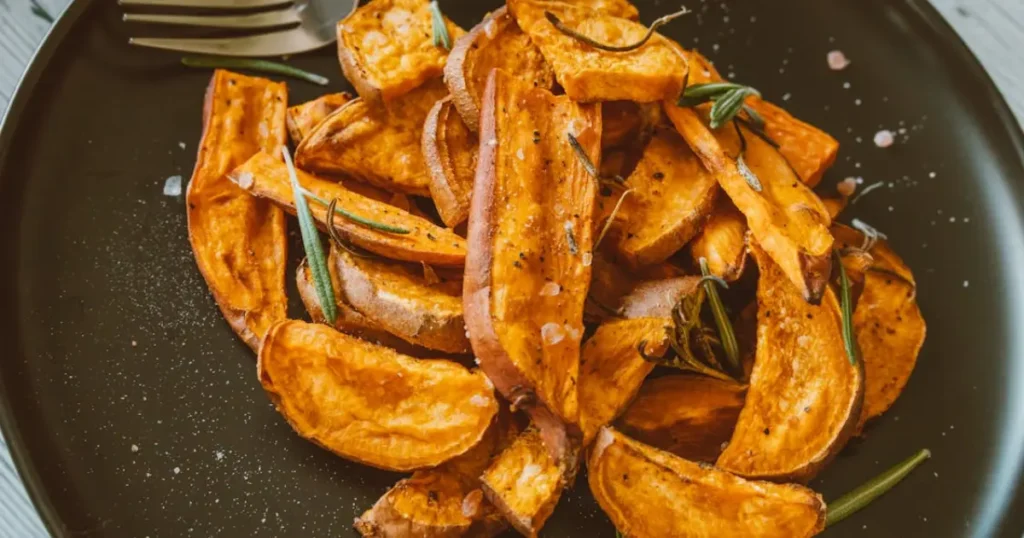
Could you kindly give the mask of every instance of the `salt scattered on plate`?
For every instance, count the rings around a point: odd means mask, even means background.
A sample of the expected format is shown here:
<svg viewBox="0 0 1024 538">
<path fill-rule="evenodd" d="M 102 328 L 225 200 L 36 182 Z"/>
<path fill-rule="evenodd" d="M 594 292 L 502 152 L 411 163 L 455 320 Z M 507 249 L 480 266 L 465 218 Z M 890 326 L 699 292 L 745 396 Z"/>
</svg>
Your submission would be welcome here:
<svg viewBox="0 0 1024 538">
<path fill-rule="evenodd" d="M 882 129 L 875 134 L 873 139 L 876 146 L 880 148 L 887 148 L 893 145 L 895 140 L 892 132 L 886 129 Z"/>
<path fill-rule="evenodd" d="M 851 62 L 841 50 L 832 50 L 827 55 L 827 61 L 830 69 L 837 71 L 845 69 Z"/>
<path fill-rule="evenodd" d="M 178 197 L 182 194 L 182 175 L 174 175 L 166 178 L 162 193 L 166 196 Z"/>
</svg>

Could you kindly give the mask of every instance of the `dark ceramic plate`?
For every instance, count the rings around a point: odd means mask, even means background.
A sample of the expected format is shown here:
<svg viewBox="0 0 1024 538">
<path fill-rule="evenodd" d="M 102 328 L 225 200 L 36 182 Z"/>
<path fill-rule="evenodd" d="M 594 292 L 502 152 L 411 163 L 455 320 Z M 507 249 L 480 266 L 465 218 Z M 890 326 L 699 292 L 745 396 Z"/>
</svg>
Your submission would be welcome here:
<svg viewBox="0 0 1024 538">
<path fill-rule="evenodd" d="M 11 106 L 0 136 L 0 373 L 3 430 L 33 498 L 52 534 L 63 537 L 352 536 L 351 521 L 399 477 L 340 460 L 295 435 L 271 406 L 256 381 L 253 357 L 222 321 L 191 258 L 182 199 L 161 192 L 167 177 L 190 174 L 200 130 L 201 104 L 209 73 L 179 68 L 176 55 L 130 48 L 114 2 L 79 2 L 71 6 L 41 48 Z M 709 54 L 724 73 L 760 87 L 766 96 L 839 137 L 843 151 L 821 188 L 830 192 L 837 180 L 850 175 L 885 184 L 848 209 L 843 218 L 861 217 L 886 233 L 917 274 L 920 300 L 930 331 L 914 377 L 896 406 L 838 458 L 813 485 L 829 500 L 924 446 L 935 456 L 885 498 L 828 532 L 828 536 L 1020 536 L 1024 526 L 1024 496 L 1019 487 L 1024 440 L 1024 229 L 1024 146 L 1020 132 L 992 83 L 950 28 L 924 0 L 737 0 L 725 3 L 692 1 L 698 13 L 666 27 L 666 33 Z M 547 536 L 614 536 L 614 531 L 581 482 L 564 499 L 543 533 Z M 497 2 L 475 0 L 442 1 L 444 10 L 467 29 Z M 332 91 L 346 88 L 331 49 L 293 59 L 300 66 L 333 75 Z M 824 56 L 841 48 L 854 62 L 844 72 L 829 71 Z M 676 2 L 637 1 L 646 20 L 677 7 Z M 875 148 L 871 138 L 882 126 L 901 133 L 890 149 Z M 312 98 L 324 89 L 290 81 L 293 103 Z"/>
</svg>

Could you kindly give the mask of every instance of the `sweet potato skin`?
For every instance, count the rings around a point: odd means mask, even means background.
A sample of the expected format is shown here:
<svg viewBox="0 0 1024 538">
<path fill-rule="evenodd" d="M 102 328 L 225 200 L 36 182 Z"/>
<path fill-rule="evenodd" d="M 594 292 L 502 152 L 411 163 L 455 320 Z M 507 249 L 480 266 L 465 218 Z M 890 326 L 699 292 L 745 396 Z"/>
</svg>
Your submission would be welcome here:
<svg viewBox="0 0 1024 538">
<path fill-rule="evenodd" d="M 196 163 L 186 194 L 189 237 L 197 265 L 222 313 L 236 334 L 254 350 L 258 350 L 260 340 L 273 323 L 286 317 L 285 268 L 287 257 L 286 225 L 284 212 L 266 200 L 260 200 L 234 185 L 227 177 L 228 172 L 262 150 L 278 157 L 285 142 L 285 111 L 287 104 L 286 85 L 259 78 L 249 77 L 222 70 L 216 70 L 207 89 L 203 115 L 204 126 Z"/>
<path fill-rule="evenodd" d="M 710 273 L 720 277 L 729 282 L 737 281 L 744 273 L 748 257 L 746 219 L 728 199 L 721 198 L 700 231 L 690 243 L 690 254 L 696 265 L 702 257 L 706 259 Z"/>
<path fill-rule="evenodd" d="M 517 437 L 512 444 L 497 456 L 481 477 L 482 488 L 486 497 L 515 529 L 525 536 L 535 537 L 552 513 L 566 485 L 564 468 L 552 457 L 539 431 L 531 427 Z"/>
<path fill-rule="evenodd" d="M 451 95 L 437 102 L 428 114 L 423 127 L 422 144 L 423 157 L 430 175 L 429 189 L 441 219 L 448 227 L 453 228 L 465 221 L 468 215 L 478 154 L 478 140 L 475 134 L 471 132 L 454 109 L 454 105 Z"/>
<path fill-rule="evenodd" d="M 854 431 L 860 415 L 864 392 L 864 374 L 861 360 L 852 365 L 843 345 L 839 301 L 831 288 L 827 288 L 820 307 L 808 304 L 766 253 L 755 244 L 752 249 L 761 272 L 758 284 L 758 319 L 756 356 L 744 406 L 729 444 L 717 461 L 717 467 L 740 476 L 778 481 L 805 481 L 810 479 L 841 450 Z"/>
<path fill-rule="evenodd" d="M 444 360 L 415 359 L 336 331 L 327 326 L 286 319 L 270 327 L 261 347 L 257 371 L 260 381 L 271 400 L 298 434 L 342 457 L 385 470 L 406 471 L 436 466 L 470 450 L 483 438 L 498 410 L 498 403 L 491 384 L 481 372 L 469 372 L 463 366 Z"/>
<path fill-rule="evenodd" d="M 292 106 L 287 109 L 286 121 L 288 132 L 293 144 L 298 146 L 305 137 L 320 123 L 327 117 L 353 98 L 348 92 L 341 92 L 324 95 L 313 100 L 297 105 Z"/>
<path fill-rule="evenodd" d="M 357 223 L 341 215 L 334 217 L 334 226 L 341 236 L 356 245 L 382 256 L 403 261 L 421 262 L 441 266 L 462 266 L 465 260 L 466 244 L 464 239 L 447 229 L 388 204 L 354 193 L 336 182 L 324 180 L 297 169 L 297 175 L 301 186 L 324 200 L 339 199 L 338 207 L 375 222 L 408 230 L 407 235 L 383 231 Z M 284 163 L 260 152 L 228 175 L 234 183 L 258 197 L 269 199 L 290 213 L 294 213 L 294 200 L 287 169 Z M 309 205 L 312 216 L 322 230 L 328 226 L 326 207 L 311 200 Z"/>
<path fill-rule="evenodd" d="M 810 537 L 824 529 L 826 508 L 821 496 L 799 485 L 750 482 L 722 471 L 686 460 L 635 441 L 608 427 L 601 429 L 588 461 L 589 484 L 595 498 L 616 527 L 626 536 L 633 538 L 741 537 L 788 538 Z"/>
</svg>

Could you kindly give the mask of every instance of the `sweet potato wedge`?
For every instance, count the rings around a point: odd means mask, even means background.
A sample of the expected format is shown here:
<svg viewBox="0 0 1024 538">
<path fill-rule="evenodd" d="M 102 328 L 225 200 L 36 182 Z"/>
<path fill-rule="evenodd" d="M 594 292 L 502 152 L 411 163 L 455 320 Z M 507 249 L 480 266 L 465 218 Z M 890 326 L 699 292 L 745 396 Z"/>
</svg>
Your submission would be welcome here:
<svg viewBox="0 0 1024 538">
<path fill-rule="evenodd" d="M 706 259 L 710 273 L 732 282 L 738 280 L 745 270 L 748 253 L 746 238 L 748 229 L 745 218 L 728 199 L 720 198 L 700 232 L 695 236 L 690 245 L 690 254 L 696 265 L 702 257 Z"/>
<path fill-rule="evenodd" d="M 372 104 L 389 103 L 442 73 L 449 52 L 442 47 L 433 45 L 432 18 L 428 0 L 373 0 L 357 7 L 344 19 L 339 22 L 337 28 L 338 56 L 346 79 L 352 83 L 361 98 Z M 465 32 L 451 21 L 445 19 L 448 34 L 453 41 Z"/>
<path fill-rule="evenodd" d="M 531 427 L 513 440 L 512 444 L 495 458 L 480 479 L 485 496 L 514 528 L 525 536 L 535 537 L 553 511 L 566 485 L 565 470 L 551 455 L 539 431 Z"/>
<path fill-rule="evenodd" d="M 238 187 L 227 178 L 228 172 L 262 150 L 278 156 L 285 142 L 285 112 L 287 104 L 286 85 L 259 78 L 249 77 L 222 70 L 216 70 L 207 89 L 203 115 L 203 132 L 196 163 L 186 194 L 189 237 L 197 265 L 222 313 L 236 334 L 254 350 L 258 350 L 260 340 L 273 322 L 286 318 L 285 266 L 287 258 L 286 224 L 284 212 L 268 201 L 258 199 Z"/>
<path fill-rule="evenodd" d="M 618 529 L 626 536 L 633 538 L 739 537 L 788 538 L 811 537 L 825 528 L 826 505 L 818 494 L 802 486 L 748 481 L 717 469 L 681 458 L 631 439 L 611 428 L 603 428 L 588 459 L 589 484 L 596 500 Z"/>
<path fill-rule="evenodd" d="M 689 460 L 712 463 L 716 461 L 731 436 L 744 403 L 746 386 L 701 375 L 681 374 L 647 380 L 640 389 L 636 397 L 616 422 L 616 427 L 625 434 L 639 441 Z"/>
<path fill-rule="evenodd" d="M 274 325 L 267 333 L 259 354 L 258 376 L 271 401 L 300 435 L 344 458 L 386 470 L 405 471 L 436 466 L 470 450 L 483 438 L 498 410 L 498 403 L 491 383 L 482 373 L 469 371 L 456 363 L 438 359 L 415 359 L 337 331 L 324 325 L 286 319 Z"/>
<path fill-rule="evenodd" d="M 779 145 L 778 151 L 787 160 L 804 183 L 810 187 L 817 186 L 826 170 L 832 166 L 838 154 L 839 142 L 827 133 L 794 117 L 782 108 L 760 98 L 754 97 L 750 99 L 749 105 L 765 119 L 765 133 Z"/>
<path fill-rule="evenodd" d="M 445 96 L 445 88 L 440 79 L 434 79 L 392 103 L 388 108 L 376 107 L 362 99 L 355 99 L 347 103 L 313 129 L 296 149 L 296 164 L 302 169 L 314 173 L 347 175 L 390 191 L 414 195 L 429 196 L 430 177 L 424 162 L 421 143 L 423 125 L 430 110 L 437 101 Z"/>
<path fill-rule="evenodd" d="M 618 314 L 626 318 L 649 317 L 670 317 L 672 308 L 683 298 L 690 295 L 696 291 L 700 281 L 700 277 L 690 276 L 683 276 L 661 279 L 640 281 L 625 295 L 618 301 Z"/>
<path fill-rule="evenodd" d="M 592 220 L 596 180 L 590 176 L 572 149 L 566 135 L 572 131 L 592 160 L 599 161 L 601 123 L 600 110 L 597 105 L 582 105 L 530 85 L 500 70 L 494 70 L 488 81 L 481 118 L 480 153 L 468 226 L 468 243 L 474 246 L 467 255 L 464 288 L 465 316 L 473 349 L 483 369 L 514 407 L 525 409 L 542 431 L 555 459 L 574 461 L 579 439 L 577 387 L 582 318 L 592 268 L 583 259 L 592 253 Z"/>
<path fill-rule="evenodd" d="M 467 33 L 455 41 L 444 70 L 444 78 L 451 95 L 452 103 L 470 131 L 476 133 L 479 129 L 479 118 L 482 98 L 487 78 L 492 69 L 501 69 L 538 88 L 551 89 L 555 76 L 539 51 L 526 34 L 522 32 L 504 5 L 487 17 Z"/>
<path fill-rule="evenodd" d="M 298 105 L 292 106 L 287 109 L 286 122 L 289 134 L 293 144 L 298 146 L 305 137 L 320 123 L 328 116 L 353 99 L 352 95 L 346 92 L 341 92 L 324 95 L 318 98 Z"/>
<path fill-rule="evenodd" d="M 641 47 L 628 52 L 608 52 L 597 49 L 559 31 L 546 17 L 545 12 L 550 12 L 559 18 L 564 25 L 601 43 L 616 46 L 629 45 L 641 39 L 648 30 L 641 24 L 580 3 L 539 0 L 509 0 L 507 4 L 518 24 L 540 50 L 555 73 L 556 79 L 571 99 L 581 102 L 604 101 L 631 101 L 645 103 L 677 98 L 682 89 L 687 70 L 687 63 L 681 49 L 659 34 L 655 35 Z"/>
<path fill-rule="evenodd" d="M 356 194 L 337 183 L 317 178 L 298 170 L 299 183 L 307 190 L 324 200 L 339 199 L 337 207 L 374 222 L 407 230 L 405 234 L 384 231 L 358 223 L 340 215 L 334 217 L 334 228 L 342 237 L 356 245 L 379 255 L 399 260 L 419 262 L 443 266 L 459 266 L 465 262 L 466 241 L 449 230 L 387 204 Z M 261 198 L 268 199 L 294 214 L 294 201 L 287 169 L 284 163 L 260 152 L 229 174 L 235 184 Z M 326 207 L 316 202 L 310 201 L 310 210 L 319 227 L 325 230 L 329 222 Z"/>
<path fill-rule="evenodd" d="M 628 101 L 612 101 L 602 103 L 602 149 L 605 150 L 627 146 L 639 139 L 645 141 L 650 138 L 651 133 L 661 120 L 661 109 L 656 103 L 648 104 L 641 104 Z"/>
<path fill-rule="evenodd" d="M 815 193 L 802 183 L 779 152 L 764 140 L 742 127 L 747 146 L 743 156 L 750 172 L 758 177 L 762 190 L 755 189 L 739 171 L 737 157 L 740 153 L 740 139 L 735 129 L 728 127 L 712 132 L 705 124 L 700 112 L 666 101 L 663 106 L 672 122 L 710 171 L 715 174 L 721 187 L 744 216 L 753 237 L 781 268 L 809 303 L 816 304 L 820 301 L 831 271 L 831 252 L 833 239 L 829 231 L 831 220 L 827 210 Z"/>
<path fill-rule="evenodd" d="M 839 301 L 830 287 L 826 289 L 820 306 L 808 304 L 778 266 L 758 245 L 751 248 L 760 269 L 757 295 L 758 307 L 757 350 L 745 403 L 730 442 L 717 461 L 717 467 L 741 476 L 779 481 L 804 481 L 809 479 L 841 450 L 854 431 L 860 414 L 864 391 L 864 375 L 861 362 L 852 365 L 843 344 Z"/>
<path fill-rule="evenodd" d="M 422 150 L 425 162 L 430 175 L 429 189 L 442 221 L 449 227 L 453 228 L 465 221 L 468 216 L 471 196 L 478 155 L 478 140 L 475 134 L 469 130 L 454 108 L 453 102 L 450 96 L 437 102 L 428 114 L 423 128 L 422 143 Z"/>
</svg>

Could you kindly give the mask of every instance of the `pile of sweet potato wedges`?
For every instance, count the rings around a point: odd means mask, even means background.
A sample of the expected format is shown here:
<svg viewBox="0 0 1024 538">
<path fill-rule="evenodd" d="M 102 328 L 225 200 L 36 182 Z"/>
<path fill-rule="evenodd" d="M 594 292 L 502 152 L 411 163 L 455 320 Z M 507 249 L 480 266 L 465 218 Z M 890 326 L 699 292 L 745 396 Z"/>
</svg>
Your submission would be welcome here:
<svg viewBox="0 0 1024 538">
<path fill-rule="evenodd" d="M 722 81 L 708 60 L 658 33 L 632 48 L 648 32 L 628 0 L 511 0 L 467 32 L 445 19 L 451 51 L 431 39 L 437 23 L 428 0 L 369 0 L 337 25 L 341 68 L 358 95 L 333 94 L 289 107 L 285 84 L 217 70 L 206 93 L 202 141 L 187 196 L 189 234 L 198 266 L 230 327 L 258 354 L 258 378 L 272 401 L 298 434 L 345 458 L 385 470 L 411 472 L 354 523 L 365 537 L 493 536 L 509 527 L 535 537 L 583 466 L 594 496 L 622 535 L 634 537 L 721 536 L 811 536 L 823 529 L 826 506 L 819 495 L 804 487 L 870 419 L 887 410 L 908 381 L 926 332 L 910 271 L 879 237 L 833 222 L 845 200 L 821 198 L 812 190 L 838 154 L 834 138 L 752 94 L 744 103 L 761 121 L 709 127 L 712 103 L 681 107 L 679 97 L 688 86 Z M 313 200 L 332 201 L 344 216 L 310 202 L 312 217 L 331 237 L 327 262 L 337 315 L 330 324 L 306 260 L 294 272 L 311 322 L 287 319 L 287 220 L 297 209 L 282 152 L 289 136 L 294 147 L 298 181 Z M 721 324 L 707 303 L 718 293 L 738 344 L 741 362 L 728 364 Z M 612 51 L 590 45 L 559 27 L 628 50 Z M 855 329 L 854 354 L 843 337 L 847 322 Z"/>
</svg>

